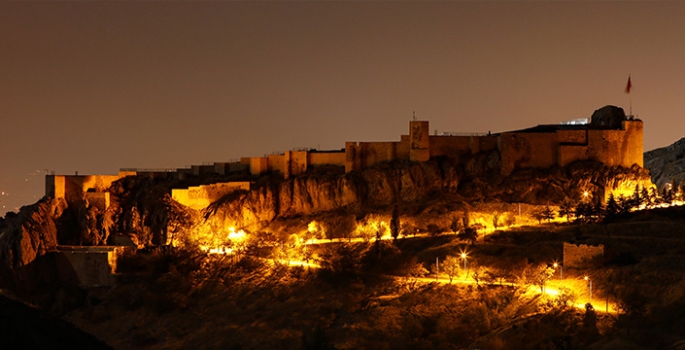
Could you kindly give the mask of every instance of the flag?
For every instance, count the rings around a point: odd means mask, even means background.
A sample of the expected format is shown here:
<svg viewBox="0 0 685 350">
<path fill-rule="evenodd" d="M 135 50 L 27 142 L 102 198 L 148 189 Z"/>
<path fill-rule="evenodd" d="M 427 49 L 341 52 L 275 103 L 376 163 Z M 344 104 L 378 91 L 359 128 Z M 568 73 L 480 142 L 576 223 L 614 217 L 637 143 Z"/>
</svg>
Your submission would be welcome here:
<svg viewBox="0 0 685 350">
<path fill-rule="evenodd" d="M 631 79 L 630 74 L 629 76 L 625 90 L 626 91 L 624 92 L 629 94 L 632 87 Z"/>
</svg>

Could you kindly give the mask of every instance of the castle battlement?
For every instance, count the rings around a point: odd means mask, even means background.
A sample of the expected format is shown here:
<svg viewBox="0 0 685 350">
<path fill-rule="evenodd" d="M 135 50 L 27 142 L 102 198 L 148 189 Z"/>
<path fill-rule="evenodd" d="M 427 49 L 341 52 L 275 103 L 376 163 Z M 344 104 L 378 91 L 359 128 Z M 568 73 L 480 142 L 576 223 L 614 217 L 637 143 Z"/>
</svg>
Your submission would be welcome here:
<svg viewBox="0 0 685 350">
<path fill-rule="evenodd" d="M 210 173 L 225 174 L 237 171 L 247 171 L 256 176 L 271 172 L 279 172 L 286 178 L 306 172 L 310 168 L 323 165 L 343 166 L 346 172 L 361 171 L 377 163 L 400 160 L 422 162 L 437 157 L 446 157 L 458 162 L 463 158 L 481 153 L 495 151 L 499 152 L 502 175 L 508 175 L 517 169 L 532 168 L 548 168 L 554 166 L 566 166 L 577 161 L 594 160 L 609 166 L 620 166 L 628 168 L 634 165 L 643 166 L 643 124 L 641 120 L 626 117 L 623 109 L 613 106 L 606 106 L 594 112 L 588 124 L 566 124 L 540 125 L 526 129 L 496 133 L 478 134 L 462 134 L 448 133 L 440 135 L 429 135 L 429 121 L 409 121 L 409 135 L 400 135 L 400 141 L 382 142 L 345 142 L 345 148 L 338 151 L 298 150 L 260 157 L 243 157 L 239 162 L 217 163 L 193 166 L 189 169 L 178 169 L 174 172 L 167 169 L 149 170 L 124 169 L 117 175 L 97 175 L 83 176 L 47 175 L 46 180 L 46 196 L 83 198 L 83 193 L 90 193 L 93 201 L 104 201 L 104 206 L 108 206 L 108 198 L 101 198 L 92 193 L 101 193 L 115 181 L 123 177 L 133 175 L 144 175 L 155 177 L 198 175 Z M 197 189 L 186 193 L 178 192 L 178 196 L 191 196 Z M 235 188 L 244 188 L 245 184 L 240 183 Z M 220 188 L 234 188 L 231 184 Z"/>
</svg>

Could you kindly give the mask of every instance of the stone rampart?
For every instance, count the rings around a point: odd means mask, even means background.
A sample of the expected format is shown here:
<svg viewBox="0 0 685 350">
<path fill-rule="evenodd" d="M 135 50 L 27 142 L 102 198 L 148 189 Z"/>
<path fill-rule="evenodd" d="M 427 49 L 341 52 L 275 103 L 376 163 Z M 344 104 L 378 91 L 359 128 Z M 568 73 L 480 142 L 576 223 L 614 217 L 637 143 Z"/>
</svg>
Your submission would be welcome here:
<svg viewBox="0 0 685 350">
<path fill-rule="evenodd" d="M 337 151 L 333 152 L 309 152 L 309 164 L 312 166 L 324 165 L 328 165 L 345 166 L 345 151 Z"/>
<path fill-rule="evenodd" d="M 172 198 L 176 201 L 186 206 L 196 210 L 201 210 L 207 207 L 208 205 L 226 195 L 237 190 L 244 190 L 249 191 L 250 187 L 250 182 L 227 182 L 225 183 L 217 183 L 209 185 L 194 186 L 186 189 L 172 189 Z"/>
<path fill-rule="evenodd" d="M 120 175 L 46 175 L 46 195 L 56 199 L 61 198 L 66 199 L 68 203 L 73 203 L 83 201 L 84 193 L 91 192 L 103 192 L 110 187 L 113 182 L 120 179 Z"/>
<path fill-rule="evenodd" d="M 558 163 L 558 143 L 556 133 L 552 132 L 529 133 L 521 132 L 509 132 L 501 134 L 500 138 L 499 149 L 501 156 L 501 173 L 504 175 L 510 175 L 515 169 L 524 168 L 548 168 Z"/>
<path fill-rule="evenodd" d="M 110 286 L 114 284 L 114 272 L 116 271 L 117 259 L 123 253 L 126 248 L 118 246 L 96 246 L 92 247 L 74 246 L 58 246 L 57 249 L 69 262 L 78 279 L 78 284 L 83 287 Z"/>
</svg>

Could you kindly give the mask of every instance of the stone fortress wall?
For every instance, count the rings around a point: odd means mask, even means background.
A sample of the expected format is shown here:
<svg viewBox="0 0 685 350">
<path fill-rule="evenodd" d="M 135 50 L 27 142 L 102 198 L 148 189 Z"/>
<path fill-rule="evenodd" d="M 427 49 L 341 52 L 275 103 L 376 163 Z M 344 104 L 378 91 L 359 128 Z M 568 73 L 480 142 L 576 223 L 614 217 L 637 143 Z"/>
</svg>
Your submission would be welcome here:
<svg viewBox="0 0 685 350">
<path fill-rule="evenodd" d="M 242 182 L 233 182 L 217 183 L 208 185 L 194 186 L 184 189 L 172 189 L 172 198 L 178 202 L 193 209 L 200 210 L 206 208 L 208 205 L 226 195 L 237 190 L 250 191 L 250 182 L 246 181 Z"/>
<path fill-rule="evenodd" d="M 548 168 L 555 165 L 564 166 L 583 160 L 596 160 L 608 166 L 643 166 L 643 124 L 641 120 L 626 117 L 622 108 L 607 106 L 595 111 L 589 124 L 577 125 L 554 124 L 550 125 L 540 125 L 527 129 L 489 134 L 429 135 L 429 121 L 409 121 L 409 135 L 401 135 L 399 141 L 387 142 L 346 142 L 344 149 L 337 151 L 293 150 L 261 157 L 246 157 L 234 162 L 195 165 L 188 169 L 164 169 L 158 170 L 122 169 L 118 175 L 93 175 L 83 176 L 47 175 L 46 180 L 46 196 L 76 200 L 84 195 L 90 200 L 108 206 L 109 200 L 105 190 L 115 181 L 128 175 L 143 175 L 155 178 L 173 176 L 180 178 L 190 175 L 199 175 L 212 173 L 223 174 L 247 170 L 256 176 L 271 172 L 279 172 L 286 178 L 300 174 L 313 167 L 327 165 L 344 167 L 346 172 L 360 171 L 377 163 L 400 160 L 424 162 L 434 157 L 448 157 L 458 162 L 462 157 L 497 150 L 500 155 L 502 175 L 510 175 L 515 169 L 530 168 Z M 224 194 L 237 188 L 244 189 L 244 182 L 234 185 L 215 184 L 211 187 L 175 191 L 177 198 L 193 207 L 199 207 L 219 193 Z"/>
</svg>

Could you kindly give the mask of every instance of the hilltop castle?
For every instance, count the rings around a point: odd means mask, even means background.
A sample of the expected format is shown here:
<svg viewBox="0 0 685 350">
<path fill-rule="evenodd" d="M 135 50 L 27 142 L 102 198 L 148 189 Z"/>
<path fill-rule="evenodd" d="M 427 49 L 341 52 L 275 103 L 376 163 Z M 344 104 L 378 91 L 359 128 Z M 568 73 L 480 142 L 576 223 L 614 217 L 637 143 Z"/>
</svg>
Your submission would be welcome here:
<svg viewBox="0 0 685 350">
<path fill-rule="evenodd" d="M 542 125 L 526 129 L 492 134 L 456 134 L 430 135 L 429 121 L 410 121 L 408 135 L 402 135 L 399 142 L 346 142 L 344 151 L 288 151 L 283 154 L 241 159 L 241 164 L 246 165 L 255 176 L 271 171 L 278 171 L 286 177 L 304 172 L 311 166 L 326 164 L 344 166 L 346 172 L 359 171 L 380 162 L 399 160 L 426 161 L 433 157 L 444 156 L 458 160 L 464 156 L 495 150 L 499 150 L 501 161 L 501 174 L 508 175 L 518 168 L 547 168 L 554 165 L 565 166 L 578 160 L 595 160 L 609 166 L 630 167 L 635 164 L 643 166 L 643 124 L 641 120 L 627 117 L 621 107 L 607 106 L 594 112 L 589 123 Z"/>
<path fill-rule="evenodd" d="M 109 202 L 109 194 L 105 190 L 115 181 L 128 175 L 144 175 L 155 177 L 198 175 L 210 173 L 226 174 L 231 172 L 248 170 L 254 175 L 260 175 L 270 172 L 280 172 L 285 178 L 303 173 L 312 167 L 323 165 L 344 166 L 346 172 L 359 171 L 381 162 L 400 160 L 423 162 L 435 157 L 447 157 L 458 161 L 465 156 L 497 150 L 500 156 L 501 174 L 507 176 L 517 169 L 530 168 L 548 168 L 555 165 L 566 166 L 576 161 L 593 160 L 609 166 L 620 166 L 628 168 L 634 165 L 643 166 L 643 124 L 641 120 L 626 116 L 623 109 L 615 106 L 606 106 L 595 111 L 588 123 L 539 125 L 528 129 L 488 134 L 454 134 L 430 135 L 428 121 L 409 121 L 409 135 L 401 135 L 399 142 L 346 142 L 344 149 L 336 151 L 303 150 L 292 151 L 260 157 L 245 157 L 238 162 L 216 163 L 209 165 L 192 166 L 188 169 L 156 170 L 123 170 L 117 175 L 68 176 L 60 175 L 47 175 L 46 180 L 46 195 L 54 198 L 86 195 L 90 202 L 106 207 Z M 219 196 L 226 190 L 249 188 L 249 183 L 237 183 L 233 186 L 208 185 L 184 190 L 174 190 L 174 197 L 192 202 L 195 197 L 201 200 L 200 208 L 211 197 Z"/>
</svg>

